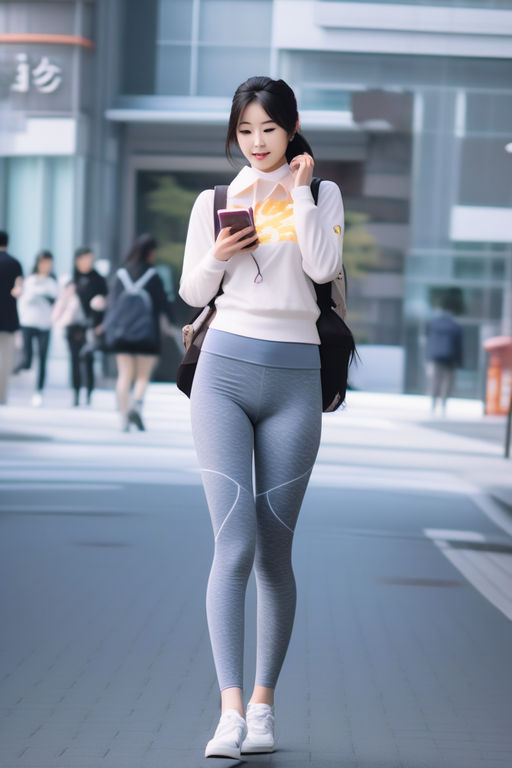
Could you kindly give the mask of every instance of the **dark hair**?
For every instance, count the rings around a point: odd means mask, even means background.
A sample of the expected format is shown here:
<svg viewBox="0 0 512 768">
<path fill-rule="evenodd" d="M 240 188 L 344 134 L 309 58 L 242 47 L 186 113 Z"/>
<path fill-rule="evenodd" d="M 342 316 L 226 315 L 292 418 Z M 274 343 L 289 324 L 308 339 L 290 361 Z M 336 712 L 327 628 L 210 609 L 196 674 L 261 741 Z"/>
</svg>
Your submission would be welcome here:
<svg viewBox="0 0 512 768">
<path fill-rule="evenodd" d="M 40 262 L 44 260 L 53 260 L 53 256 L 51 252 L 47 250 L 40 250 L 36 255 L 34 266 L 32 271 L 33 275 L 38 273 L 38 267 Z"/>
<path fill-rule="evenodd" d="M 151 234 L 145 233 L 137 237 L 125 258 L 124 263 L 125 266 L 138 266 L 146 263 L 151 252 L 157 248 L 157 241 Z"/>
<path fill-rule="evenodd" d="M 74 260 L 76 263 L 76 260 L 82 256 L 87 254 L 92 253 L 92 249 L 90 247 L 86 246 L 81 246 L 75 250 L 74 256 Z"/>
<path fill-rule="evenodd" d="M 286 159 L 289 163 L 294 157 L 305 152 L 313 155 L 312 149 L 306 139 L 295 129 L 298 118 L 297 102 L 293 91 L 283 79 L 276 80 L 263 76 L 258 76 L 250 78 L 238 87 L 233 98 L 226 141 L 226 156 L 232 162 L 231 147 L 238 144 L 237 137 L 237 129 L 240 118 L 244 109 L 253 102 L 257 101 L 273 121 L 285 130 L 292 139 L 289 143 L 286 153 Z"/>
<path fill-rule="evenodd" d="M 76 282 L 81 274 L 77 267 L 76 262 L 79 258 L 87 254 L 92 254 L 92 249 L 87 246 L 81 246 L 76 249 L 74 254 L 73 267 L 73 275 L 72 282 Z"/>
<path fill-rule="evenodd" d="M 9 239 L 8 235 L 6 231 L 0 231 L 0 247 L 7 247 L 9 240 Z"/>
</svg>

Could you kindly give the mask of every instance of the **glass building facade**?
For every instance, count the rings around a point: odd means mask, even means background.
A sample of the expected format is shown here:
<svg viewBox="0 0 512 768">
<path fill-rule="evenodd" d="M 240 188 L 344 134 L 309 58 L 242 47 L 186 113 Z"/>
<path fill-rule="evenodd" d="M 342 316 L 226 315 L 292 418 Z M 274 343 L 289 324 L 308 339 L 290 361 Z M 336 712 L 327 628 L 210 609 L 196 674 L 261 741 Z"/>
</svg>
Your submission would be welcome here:
<svg viewBox="0 0 512 768">
<path fill-rule="evenodd" d="M 202 188 L 229 181 L 236 172 L 224 158 L 224 138 L 232 94 L 239 83 L 255 73 L 285 78 L 297 93 L 303 131 L 314 148 L 317 175 L 337 181 L 343 194 L 346 218 L 344 249 L 349 288 L 349 319 L 366 363 L 353 373 L 356 387 L 416 393 L 425 391 L 425 328 L 437 304 L 449 299 L 464 330 L 464 365 L 458 376 L 456 395 L 482 397 L 486 360 L 481 342 L 489 336 L 512 332 L 512 154 L 508 150 L 512 141 L 512 3 L 504 0 L 472 0 L 405 2 L 305 0 L 108 0 L 89 4 L 95 49 L 91 76 L 83 78 L 82 88 L 96 96 L 78 112 L 91 121 L 83 149 L 67 159 L 19 158 L 25 170 L 9 185 L 20 194 L 33 173 L 63 197 L 71 173 L 78 191 L 77 166 L 82 168 L 83 201 L 73 203 L 72 220 L 83 219 L 83 236 L 116 265 L 136 232 L 151 230 L 160 240 L 160 269 L 174 306 L 178 325 L 190 315 L 177 295 L 189 210 Z M 157 377 L 172 379 L 181 351 L 170 340 Z M 43 225 L 69 240 L 54 214 Z"/>
</svg>

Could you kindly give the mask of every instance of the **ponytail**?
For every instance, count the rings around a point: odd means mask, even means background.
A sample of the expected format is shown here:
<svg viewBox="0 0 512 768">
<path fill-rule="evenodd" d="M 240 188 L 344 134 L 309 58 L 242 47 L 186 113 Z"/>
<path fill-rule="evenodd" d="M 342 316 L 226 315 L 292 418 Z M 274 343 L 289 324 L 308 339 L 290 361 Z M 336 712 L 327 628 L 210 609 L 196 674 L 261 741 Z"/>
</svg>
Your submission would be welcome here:
<svg viewBox="0 0 512 768">
<path fill-rule="evenodd" d="M 301 134 L 297 132 L 292 140 L 289 144 L 286 153 L 286 159 L 289 164 L 295 156 L 305 153 L 309 153 L 313 158 L 313 152 L 309 144 L 305 138 Z"/>
</svg>

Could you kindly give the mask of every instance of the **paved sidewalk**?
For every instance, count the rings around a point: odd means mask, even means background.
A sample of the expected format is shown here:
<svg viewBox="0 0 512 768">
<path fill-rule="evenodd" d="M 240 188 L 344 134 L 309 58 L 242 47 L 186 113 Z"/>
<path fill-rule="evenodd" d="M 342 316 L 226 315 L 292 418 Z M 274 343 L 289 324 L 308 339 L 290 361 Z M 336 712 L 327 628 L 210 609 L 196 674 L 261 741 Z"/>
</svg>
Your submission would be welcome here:
<svg viewBox="0 0 512 768">
<path fill-rule="evenodd" d="M 193 768 L 244 765 L 307 768 L 510 768 L 511 762 L 510 698 L 512 687 L 512 524 L 510 515 L 490 498 L 492 487 L 512 488 L 510 464 L 502 458 L 499 442 L 481 437 L 479 403 L 452 400 L 446 420 L 430 419 L 428 399 L 350 392 L 345 410 L 324 417 L 322 446 L 296 529 L 293 560 L 299 595 L 293 635 L 276 694 L 278 750 L 272 755 L 244 757 L 243 761 L 204 760 L 204 747 L 218 720 L 219 695 L 206 625 L 204 597 L 214 543 L 190 432 L 187 400 L 170 385 L 152 385 L 145 408 L 148 432 L 121 434 L 112 391 L 97 391 L 91 408 L 71 408 L 69 391 L 49 389 L 43 409 L 30 408 L 29 395 L 20 386 L 0 413 L 0 616 L 0 768 Z M 254 674 L 256 593 L 253 575 L 247 592 L 245 676 L 247 700 Z"/>
</svg>

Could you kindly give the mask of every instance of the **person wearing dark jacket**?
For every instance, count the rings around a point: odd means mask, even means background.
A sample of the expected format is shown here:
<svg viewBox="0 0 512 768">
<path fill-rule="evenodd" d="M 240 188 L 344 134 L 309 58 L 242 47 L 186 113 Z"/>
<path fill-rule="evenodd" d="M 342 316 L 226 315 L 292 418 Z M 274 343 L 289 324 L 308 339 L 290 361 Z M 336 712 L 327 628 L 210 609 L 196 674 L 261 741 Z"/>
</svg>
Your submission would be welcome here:
<svg viewBox="0 0 512 768">
<path fill-rule="evenodd" d="M 435 411 L 437 400 L 441 399 L 443 415 L 446 410 L 446 403 L 452 392 L 457 368 L 462 366 L 462 329 L 448 309 L 439 309 L 427 326 L 427 338 L 426 355 L 428 363 L 430 378 L 430 391 L 432 399 L 432 411 Z"/>
<path fill-rule="evenodd" d="M 112 309 L 114 305 L 126 288 L 120 272 L 126 271 L 129 280 L 134 283 L 142 279 L 143 289 L 150 297 L 153 317 L 154 335 L 152 341 L 134 342 L 119 340 L 108 348 L 115 353 L 118 372 L 116 387 L 119 408 L 121 415 L 121 426 L 123 431 L 129 431 L 131 423 L 141 430 L 145 429 L 142 419 L 142 409 L 144 396 L 152 373 L 161 351 L 161 320 L 169 327 L 172 322 L 172 311 L 161 280 L 154 268 L 156 257 L 157 242 L 150 234 L 143 234 L 138 237 L 128 253 L 120 270 L 114 275 L 108 300 L 108 310 Z M 150 269 L 151 273 L 145 282 L 143 278 Z M 133 397 L 130 403 L 130 392 L 133 385 Z"/>
<path fill-rule="evenodd" d="M 90 403 L 95 383 L 93 350 L 89 349 L 85 354 L 81 354 L 86 344 L 88 329 L 97 336 L 101 331 L 101 326 L 106 302 L 105 298 L 108 292 L 106 280 L 93 268 L 94 256 L 90 248 L 86 247 L 81 247 L 76 250 L 74 257 L 74 267 L 72 280 L 65 290 L 78 296 L 83 317 L 77 319 L 66 327 L 66 336 L 70 353 L 72 386 L 74 390 L 74 405 L 79 406 L 80 389 L 85 385 L 87 392 L 87 403 Z"/>
<path fill-rule="evenodd" d="M 0 404 L 5 404 L 7 399 L 7 391 L 9 378 L 12 372 L 14 353 L 14 334 L 20 328 L 16 301 L 22 290 L 23 272 L 19 261 L 7 253 L 7 249 L 9 238 L 6 232 L 0 230 Z"/>
</svg>

